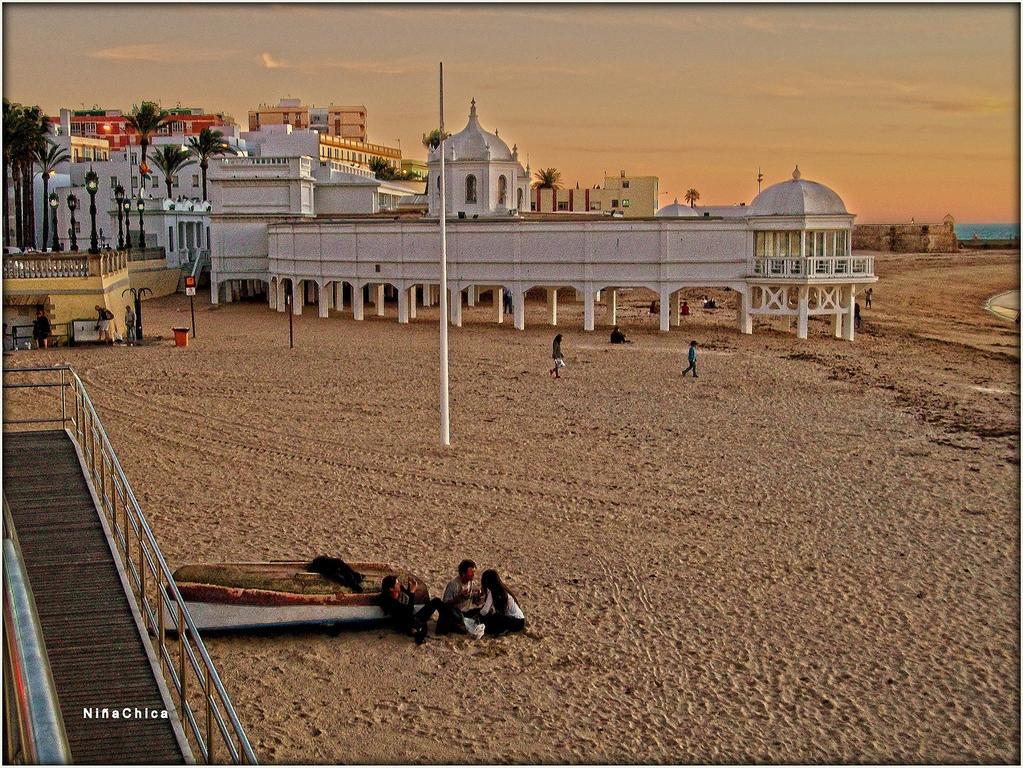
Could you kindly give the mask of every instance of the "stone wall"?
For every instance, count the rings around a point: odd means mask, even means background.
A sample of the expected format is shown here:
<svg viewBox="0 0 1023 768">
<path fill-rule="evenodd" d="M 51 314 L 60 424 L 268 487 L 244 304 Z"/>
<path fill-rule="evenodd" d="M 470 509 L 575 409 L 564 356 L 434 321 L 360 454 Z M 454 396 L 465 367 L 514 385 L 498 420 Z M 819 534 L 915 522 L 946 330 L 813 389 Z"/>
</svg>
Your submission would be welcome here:
<svg viewBox="0 0 1023 768">
<path fill-rule="evenodd" d="M 857 224 L 853 226 L 852 245 L 854 250 L 865 250 L 895 252 L 916 252 L 939 253 L 958 252 L 959 246 L 951 217 L 947 217 L 945 222 L 934 224 Z"/>
</svg>

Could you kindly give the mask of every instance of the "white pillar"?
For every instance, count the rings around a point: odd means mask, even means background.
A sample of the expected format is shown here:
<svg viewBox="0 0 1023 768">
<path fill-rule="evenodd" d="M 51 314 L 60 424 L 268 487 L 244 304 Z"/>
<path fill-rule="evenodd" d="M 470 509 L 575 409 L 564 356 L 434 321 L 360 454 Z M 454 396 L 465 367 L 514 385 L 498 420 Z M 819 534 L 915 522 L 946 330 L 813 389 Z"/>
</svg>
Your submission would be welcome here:
<svg viewBox="0 0 1023 768">
<path fill-rule="evenodd" d="M 286 290 L 284 280 L 278 277 L 276 291 L 277 296 L 276 303 L 276 307 L 277 311 L 282 313 L 286 311 Z"/>
<path fill-rule="evenodd" d="M 343 281 L 334 281 L 332 289 L 333 297 L 333 306 L 338 311 L 342 311 L 344 308 L 343 293 Z"/>
<path fill-rule="evenodd" d="M 842 299 L 845 294 L 845 289 L 840 287 L 838 300 L 834 315 L 833 316 L 833 331 L 834 337 L 840 339 L 843 335 L 843 320 Z"/>
<path fill-rule="evenodd" d="M 458 327 L 462 327 L 462 294 L 460 288 L 453 287 L 449 289 L 449 311 L 450 321 L 453 326 Z"/>
<path fill-rule="evenodd" d="M 360 283 L 352 283 L 352 307 L 354 319 L 360 321 L 364 320 L 364 286 Z"/>
<path fill-rule="evenodd" d="M 667 287 L 660 288 L 659 313 L 659 330 L 662 332 L 668 332 L 670 329 L 670 311 L 671 307 L 670 292 Z M 614 296 L 614 292 L 612 292 L 612 297 Z M 615 300 L 612 298 L 612 302 Z"/>
<path fill-rule="evenodd" d="M 495 287 L 492 292 L 493 301 L 493 305 L 495 312 L 495 321 L 499 324 L 503 323 L 504 315 L 504 309 L 503 294 L 505 289 L 502 287 Z"/>
<path fill-rule="evenodd" d="M 854 341 L 855 337 L 855 286 L 851 284 L 848 288 L 848 305 L 846 309 L 844 328 L 844 338 L 848 341 Z"/>
<path fill-rule="evenodd" d="M 409 321 L 409 290 L 400 288 L 398 290 L 398 322 L 401 324 L 407 324 Z"/>
<path fill-rule="evenodd" d="M 276 310 L 277 304 L 277 285 L 279 281 L 272 277 L 269 283 L 267 293 L 268 303 L 269 309 Z"/>
<path fill-rule="evenodd" d="M 546 291 L 546 295 L 549 323 L 553 326 L 557 326 L 558 322 L 558 304 L 558 289 L 554 288 L 548 288 Z"/>
<path fill-rule="evenodd" d="M 584 291 L 583 302 L 584 300 L 584 331 L 594 331 L 594 293 L 588 286 Z"/>
<path fill-rule="evenodd" d="M 467 305 L 470 307 L 474 307 L 476 304 L 476 287 L 472 285 L 467 288 Z"/>
<path fill-rule="evenodd" d="M 375 288 L 375 295 L 374 302 L 376 309 L 376 316 L 385 316 L 385 303 L 384 284 L 377 284 Z"/>
<path fill-rule="evenodd" d="M 232 279 L 224 282 L 224 299 L 225 303 L 232 303 L 233 299 L 233 283 Z"/>
<path fill-rule="evenodd" d="M 407 289 L 408 299 L 408 317 L 412 320 L 416 319 L 417 315 L 417 290 L 414 284 Z"/>
<path fill-rule="evenodd" d="M 740 293 L 738 304 L 738 314 L 739 332 L 745 334 L 752 334 L 752 315 L 750 311 L 751 307 L 751 288 L 747 288 L 746 290 Z"/>
<path fill-rule="evenodd" d="M 219 293 L 220 283 L 216 281 L 211 278 L 210 288 L 211 298 L 211 305 L 219 305 Z"/>
<path fill-rule="evenodd" d="M 801 285 L 798 289 L 798 315 L 797 336 L 801 339 L 806 339 L 808 334 L 808 304 L 809 288 Z"/>
<path fill-rule="evenodd" d="M 513 310 L 514 326 L 516 330 L 524 330 L 525 326 L 524 314 L 525 304 L 525 293 L 517 289 L 513 294 Z"/>
<path fill-rule="evenodd" d="M 305 290 L 305 281 L 301 280 L 293 280 L 292 284 L 293 288 L 292 299 L 292 311 L 294 315 L 301 315 L 304 302 Z"/>
<path fill-rule="evenodd" d="M 680 310 L 681 296 L 680 291 L 675 291 L 670 294 L 670 325 L 673 327 L 678 327 L 680 323 Z"/>
<path fill-rule="evenodd" d="M 607 290 L 606 303 L 606 312 L 609 325 L 613 326 L 617 324 L 616 315 L 617 317 L 617 289 L 612 288 Z M 665 294 L 662 290 L 662 296 Z"/>
<path fill-rule="evenodd" d="M 317 283 L 318 311 L 318 316 L 321 318 L 329 318 L 330 300 L 330 293 L 325 289 L 325 285 L 321 283 Z"/>
</svg>

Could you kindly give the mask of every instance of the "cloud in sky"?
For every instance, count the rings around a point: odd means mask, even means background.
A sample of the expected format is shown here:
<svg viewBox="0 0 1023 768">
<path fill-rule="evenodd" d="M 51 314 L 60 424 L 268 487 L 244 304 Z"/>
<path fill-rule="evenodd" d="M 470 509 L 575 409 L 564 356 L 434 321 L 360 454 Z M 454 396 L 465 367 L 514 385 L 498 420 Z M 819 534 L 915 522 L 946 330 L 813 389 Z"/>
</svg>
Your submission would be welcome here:
<svg viewBox="0 0 1023 768">
<path fill-rule="evenodd" d="M 277 69 L 288 68 L 291 66 L 284 62 L 285 61 L 275 59 L 269 52 L 262 52 L 260 55 L 260 59 L 264 68 L 269 69 Z"/>
<path fill-rule="evenodd" d="M 164 63 L 180 63 L 184 61 L 218 61 L 225 60 L 234 55 L 235 51 L 224 51 L 178 49 L 162 44 L 134 44 L 104 48 L 89 54 L 90 58 L 109 61 L 122 61 Z"/>
</svg>

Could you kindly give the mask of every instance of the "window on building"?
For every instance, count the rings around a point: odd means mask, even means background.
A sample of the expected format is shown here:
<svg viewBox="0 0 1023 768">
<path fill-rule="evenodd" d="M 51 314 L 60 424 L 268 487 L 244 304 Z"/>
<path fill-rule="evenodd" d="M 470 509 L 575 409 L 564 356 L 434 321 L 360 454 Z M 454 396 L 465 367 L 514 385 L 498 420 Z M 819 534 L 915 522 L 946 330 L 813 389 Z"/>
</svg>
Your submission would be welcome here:
<svg viewBox="0 0 1023 768">
<path fill-rule="evenodd" d="M 173 252 L 174 250 L 173 226 L 168 226 L 168 249 Z"/>
<path fill-rule="evenodd" d="M 192 179 L 192 187 L 197 189 L 200 185 L 200 178 L 199 174 L 193 174 Z"/>
<path fill-rule="evenodd" d="M 81 221 L 76 219 L 75 223 L 74 228 L 76 235 L 81 233 Z"/>
<path fill-rule="evenodd" d="M 111 176 L 110 179 L 110 185 L 111 189 L 113 189 L 119 184 L 118 180 L 116 176 Z"/>
<path fill-rule="evenodd" d="M 133 175 L 131 178 L 131 187 L 133 191 L 137 186 L 138 188 L 138 177 Z"/>
<path fill-rule="evenodd" d="M 505 206 L 507 199 L 507 178 L 503 175 L 501 175 L 498 180 L 498 206 Z"/>
<path fill-rule="evenodd" d="M 616 208 L 619 206 L 619 202 L 617 199 L 613 199 L 612 198 L 611 203 L 612 208 Z"/>
<path fill-rule="evenodd" d="M 593 211 L 600 211 L 601 209 L 601 203 L 599 202 L 591 202 L 590 205 L 590 210 Z"/>
<path fill-rule="evenodd" d="M 180 187 L 179 186 L 179 177 L 175 174 L 172 179 L 172 184 L 174 188 Z"/>
<path fill-rule="evenodd" d="M 623 199 L 622 202 L 622 207 L 630 207 L 630 200 L 628 199 Z"/>
<path fill-rule="evenodd" d="M 568 201 L 558 201 L 557 206 L 557 211 L 569 211 L 569 205 Z"/>
<path fill-rule="evenodd" d="M 517 210 L 521 210 L 523 202 L 523 190 L 518 188 L 517 193 Z"/>
<path fill-rule="evenodd" d="M 627 189 L 630 188 L 630 184 L 629 180 L 625 179 L 623 179 L 621 185 L 623 189 Z"/>
<path fill-rule="evenodd" d="M 465 202 L 468 204 L 473 204 L 477 203 L 477 180 L 475 175 L 470 174 L 466 177 L 465 184 Z"/>
</svg>

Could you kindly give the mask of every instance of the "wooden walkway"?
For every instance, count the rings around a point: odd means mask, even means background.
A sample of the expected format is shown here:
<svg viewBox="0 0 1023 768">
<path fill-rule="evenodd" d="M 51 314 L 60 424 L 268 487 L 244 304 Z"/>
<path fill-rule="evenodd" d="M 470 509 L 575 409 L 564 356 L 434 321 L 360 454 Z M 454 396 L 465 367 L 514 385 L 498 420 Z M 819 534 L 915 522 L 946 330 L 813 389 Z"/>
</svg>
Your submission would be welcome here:
<svg viewBox="0 0 1023 768">
<path fill-rule="evenodd" d="M 158 718 L 165 705 L 88 488 L 71 439 L 62 431 L 3 433 L 3 469 L 4 493 L 8 500 L 37 607 L 73 762 L 126 764 L 147 763 L 167 764 L 185 761 L 170 720 Z M 83 709 L 130 709 L 130 719 L 85 718 Z M 154 709 L 157 719 L 144 717 Z"/>
</svg>

